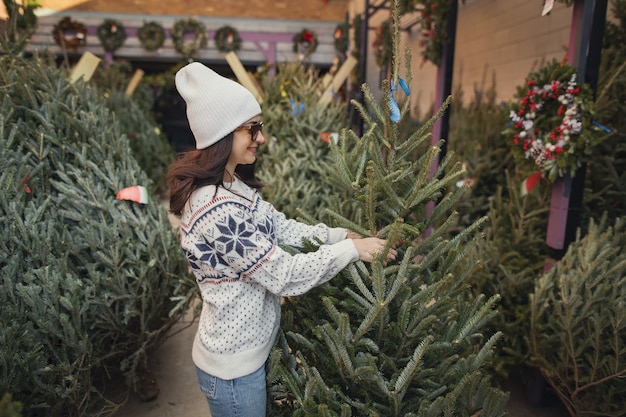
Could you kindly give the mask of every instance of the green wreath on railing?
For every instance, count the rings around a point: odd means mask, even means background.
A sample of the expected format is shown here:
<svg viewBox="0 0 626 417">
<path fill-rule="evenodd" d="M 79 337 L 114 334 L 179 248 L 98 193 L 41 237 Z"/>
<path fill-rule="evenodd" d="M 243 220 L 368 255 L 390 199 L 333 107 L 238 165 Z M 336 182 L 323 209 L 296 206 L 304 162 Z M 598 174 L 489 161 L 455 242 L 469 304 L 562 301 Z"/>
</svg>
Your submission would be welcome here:
<svg viewBox="0 0 626 417">
<path fill-rule="evenodd" d="M 338 24 L 335 30 L 334 35 L 334 47 L 336 52 L 340 54 L 344 54 L 348 51 L 349 35 L 349 31 L 350 27 L 348 23 L 344 22 L 345 23 Z"/>
<path fill-rule="evenodd" d="M 173 26 L 171 33 L 171 35 L 176 51 L 188 58 L 192 58 L 198 51 L 206 46 L 207 42 L 207 31 L 204 23 L 194 18 L 189 18 L 176 21 Z M 186 35 L 193 34 L 195 38 L 191 39 L 186 39 Z"/>
<path fill-rule="evenodd" d="M 53 28 L 52 34 L 56 44 L 62 48 L 69 49 L 76 51 L 78 47 L 86 46 L 87 36 L 87 31 L 85 26 L 81 23 L 73 20 L 69 17 L 63 17 Z"/>
<path fill-rule="evenodd" d="M 225 53 L 238 51 L 241 47 L 242 40 L 237 30 L 230 26 L 223 26 L 215 32 L 214 40 L 216 44 L 217 49 L 221 52 Z"/>
<path fill-rule="evenodd" d="M 297 53 L 302 60 L 312 54 L 316 50 L 318 43 L 315 33 L 307 29 L 303 29 L 302 31 L 296 34 L 293 38 L 293 52 Z"/>
<path fill-rule="evenodd" d="M 137 34 L 141 44 L 144 49 L 148 51 L 155 51 L 162 47 L 164 43 L 165 39 L 165 31 L 163 27 L 160 23 L 153 21 L 149 22 L 145 22 L 139 29 Z"/>
<path fill-rule="evenodd" d="M 126 33 L 123 24 L 117 20 L 111 19 L 105 19 L 97 28 L 97 36 L 103 48 L 106 52 L 113 52 L 121 47 L 126 39 Z"/>
</svg>

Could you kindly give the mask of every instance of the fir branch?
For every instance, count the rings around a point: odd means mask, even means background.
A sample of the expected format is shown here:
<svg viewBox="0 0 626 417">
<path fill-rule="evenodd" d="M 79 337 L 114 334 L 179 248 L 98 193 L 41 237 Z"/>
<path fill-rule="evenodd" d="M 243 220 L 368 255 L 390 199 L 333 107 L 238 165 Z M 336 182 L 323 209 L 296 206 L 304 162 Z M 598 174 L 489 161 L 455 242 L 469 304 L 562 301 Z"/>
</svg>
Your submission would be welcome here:
<svg viewBox="0 0 626 417">
<path fill-rule="evenodd" d="M 364 101 L 374 114 L 376 120 L 383 122 L 389 119 L 389 118 L 380 106 L 368 86 L 365 83 L 362 87 L 362 91 L 364 96 Z M 356 105 L 357 109 L 361 115 L 368 126 L 379 128 L 377 124 L 372 119 L 367 110 L 361 105 Z"/>
<path fill-rule="evenodd" d="M 349 379 L 354 372 L 354 365 L 346 349 L 345 345 L 328 323 L 318 328 L 319 334 L 326 345 L 329 349 L 330 353 L 334 360 L 341 377 L 344 383 L 349 383 Z"/>
<path fill-rule="evenodd" d="M 413 151 L 431 137 L 432 126 L 441 118 L 450 105 L 452 100 L 452 96 L 448 96 L 439 109 L 427 122 L 421 124 L 421 126 L 412 134 L 407 138 L 408 139 L 396 148 L 403 152 L 396 156 L 400 159 L 410 158 Z"/>
<path fill-rule="evenodd" d="M 325 214 L 336 221 L 338 226 L 343 227 L 347 229 L 355 232 L 363 236 L 372 236 L 371 232 L 354 222 L 344 217 L 332 210 L 326 209 L 324 212 Z"/>
<path fill-rule="evenodd" d="M 501 297 L 498 295 L 494 295 L 485 303 L 483 303 L 485 296 L 481 294 L 474 299 L 472 310 L 468 311 L 469 318 L 464 326 L 460 329 L 455 337 L 455 341 L 461 341 L 467 338 L 470 334 L 475 332 L 487 322 L 491 320 L 497 313 L 494 306 L 499 302 Z"/>
<path fill-rule="evenodd" d="M 368 225 L 370 232 L 373 236 L 377 236 L 377 230 L 375 221 L 377 217 L 376 212 L 377 194 L 375 188 L 375 182 L 374 169 L 370 161 L 367 168 L 367 188 L 368 192 L 367 196 L 366 217 L 366 221 Z"/>
<path fill-rule="evenodd" d="M 422 359 L 427 350 L 427 349 L 434 340 L 433 336 L 429 336 L 422 340 L 421 342 L 414 351 L 412 356 L 407 365 L 403 368 L 394 385 L 393 392 L 394 395 L 397 399 L 397 403 L 401 403 L 404 395 L 415 373 L 419 368 Z"/>
<path fill-rule="evenodd" d="M 350 288 L 346 288 L 345 287 L 344 292 L 349 296 L 361 306 L 363 307 L 361 311 L 366 311 L 372 308 L 373 303 L 371 302 L 361 295 L 356 293 L 355 291 Z"/>
<path fill-rule="evenodd" d="M 499 331 L 494 333 L 480 349 L 478 353 L 473 360 L 475 369 L 482 366 L 488 362 L 489 358 L 493 355 L 493 351 L 496 345 L 500 340 L 503 336 L 503 332 Z"/>
<path fill-rule="evenodd" d="M 392 12 L 391 14 L 392 20 L 392 69 L 391 74 L 394 85 L 398 84 L 399 73 L 400 47 L 400 23 L 399 4 L 398 0 L 392 0 L 393 4 L 391 8 Z"/>
<path fill-rule="evenodd" d="M 346 268 L 348 275 L 349 273 L 350 278 L 370 305 L 376 302 L 374 295 L 369 291 L 369 289 L 362 278 L 354 263 L 352 263 Z M 366 274 L 365 277 L 369 277 Z"/>
</svg>

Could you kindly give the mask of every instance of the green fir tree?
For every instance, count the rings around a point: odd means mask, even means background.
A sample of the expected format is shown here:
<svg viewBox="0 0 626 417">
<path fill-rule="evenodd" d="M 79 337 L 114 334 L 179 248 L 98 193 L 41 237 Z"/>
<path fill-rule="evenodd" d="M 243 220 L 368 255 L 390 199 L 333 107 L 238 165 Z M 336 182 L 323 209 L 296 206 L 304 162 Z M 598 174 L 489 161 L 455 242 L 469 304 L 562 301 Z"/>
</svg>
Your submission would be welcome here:
<svg viewBox="0 0 626 417">
<path fill-rule="evenodd" d="M 128 62 L 116 61 L 104 67 L 99 67 L 92 84 L 102 92 L 107 106 L 114 114 L 122 132 L 128 139 L 133 156 L 152 181 L 153 186 L 151 190 L 155 195 L 164 197 L 166 193 L 165 173 L 175 157 L 175 153 L 165 134 L 157 122 L 153 112 L 154 106 L 154 90 L 145 82 L 140 82 L 130 98 L 125 91 L 132 76 L 132 67 Z"/>
<path fill-rule="evenodd" d="M 179 246 L 179 237 L 170 225 L 166 211 L 157 200 L 151 199 L 146 204 L 116 199 L 117 192 L 126 187 L 144 184 L 149 190 L 151 181 L 129 151 L 129 143 L 99 90 L 81 81 L 70 85 L 66 71 L 57 69 L 53 61 L 39 58 L 23 59 L 6 56 L 0 62 L 0 190 L 0 228 L 3 238 L 0 242 L 0 392 L 8 392 L 24 406 L 24 414 L 31 417 L 110 415 L 124 398 L 109 398 L 111 386 L 120 394 L 129 389 L 119 382 L 111 383 L 111 377 L 124 375 L 128 386 L 147 399 L 157 396 L 158 388 L 150 372 L 148 359 L 151 351 L 166 339 L 168 330 L 187 309 L 195 294 L 195 285 Z"/>
<path fill-rule="evenodd" d="M 508 193 L 507 182 L 507 176 L 501 175 L 514 164 L 513 155 L 505 144 L 502 134 L 502 127 L 506 125 L 508 115 L 504 106 L 500 106 L 496 101 L 495 80 L 490 87 L 486 87 L 484 82 L 480 87 L 474 86 L 472 98 L 464 105 L 464 92 L 459 86 L 454 93 L 454 100 L 451 105 L 449 141 L 446 148 L 453 152 L 457 159 L 468 173 L 468 180 L 471 186 L 463 199 L 457 207 L 460 217 L 460 224 L 465 226 L 479 218 L 488 214 L 490 210 L 490 201 L 500 187 L 504 187 L 504 193 Z"/>
<path fill-rule="evenodd" d="M 354 103 L 364 118 L 366 127 L 361 138 L 351 130 L 342 130 L 337 145 L 331 145 L 334 163 L 328 165 L 328 186 L 334 189 L 340 202 L 335 205 L 346 210 L 326 212 L 332 224 L 349 228 L 366 236 L 380 236 L 399 249 L 400 256 L 397 262 L 386 263 L 384 252 L 370 265 L 358 262 L 349 266 L 337 277 L 306 296 L 286 299 L 284 304 L 283 331 L 271 359 L 272 415 L 307 416 L 459 416 L 505 416 L 506 394 L 493 386 L 487 369 L 500 333 L 485 333 L 485 326 L 494 318 L 499 297 L 471 296 L 466 279 L 477 265 L 466 257 L 480 237 L 483 218 L 455 233 L 450 230 L 458 221 L 452 207 L 466 191 L 466 187 L 454 188 L 454 184 L 465 176 L 460 164 L 452 164 L 450 155 L 443 159 L 431 177 L 431 168 L 439 159 L 441 142 L 429 147 L 430 127 L 445 109 L 408 136 L 400 136 L 397 122 L 391 121 L 393 108 L 389 99 L 377 104 L 368 87 L 363 86 L 367 107 Z M 390 87 L 399 85 L 399 36 L 397 6 L 394 2 L 392 79 L 383 81 L 383 91 L 390 91 L 395 102 L 400 90 Z M 407 99 L 399 110 L 402 116 L 407 116 L 409 104 Z M 405 79 L 410 86 L 410 69 L 407 63 Z M 404 62 L 410 63 L 409 51 Z"/>
<path fill-rule="evenodd" d="M 485 229 L 485 236 L 470 253 L 470 258 L 481 265 L 471 274 L 472 288 L 476 294 L 493 295 L 497 294 L 502 298 L 498 308 L 500 314 L 489 326 L 503 332 L 503 339 L 497 348 L 496 358 L 493 364 L 494 372 L 503 382 L 512 373 L 519 373 L 520 368 L 529 363 L 530 351 L 528 344 L 529 324 L 528 298 L 534 287 L 537 277 L 542 273 L 549 251 L 545 241 L 547 222 L 549 214 L 550 184 L 546 182 L 541 183 L 527 195 L 521 196 L 519 185 L 524 177 L 505 170 L 505 183 L 498 186 L 494 194 L 489 197 L 488 225 Z"/>
<path fill-rule="evenodd" d="M 289 217 L 294 218 L 301 216 L 299 209 L 312 210 L 312 215 L 321 216 L 326 208 L 332 203 L 331 195 L 333 190 L 325 185 L 323 179 L 327 174 L 323 165 L 332 159 L 328 144 L 321 139 L 323 132 L 338 132 L 346 126 L 346 105 L 334 101 L 329 104 L 319 104 L 324 88 L 323 79 L 315 68 L 305 66 L 300 62 L 277 64 L 277 74 L 273 77 L 264 77 L 263 84 L 265 99 L 263 105 L 263 119 L 268 140 L 261 150 L 259 173 L 259 178 L 270 186 L 262 190 L 264 198 Z"/>
<path fill-rule="evenodd" d="M 37 28 L 37 17 L 34 11 L 40 7 L 39 0 L 24 0 L 20 2 L 13 0 L 3 0 L 8 17 L 0 27 L 0 49 L 5 53 L 13 55 L 21 54 L 28 43 L 30 38 L 35 32 Z"/>
<path fill-rule="evenodd" d="M 605 215 L 598 223 L 590 221 L 587 234 L 583 237 L 579 233 L 575 242 L 570 245 L 564 257 L 537 281 L 529 302 L 530 318 L 530 346 L 532 354 L 532 363 L 538 367 L 571 416 L 626 416 L 626 280 L 626 223 L 623 218 L 617 218 L 611 228 Z"/>
</svg>

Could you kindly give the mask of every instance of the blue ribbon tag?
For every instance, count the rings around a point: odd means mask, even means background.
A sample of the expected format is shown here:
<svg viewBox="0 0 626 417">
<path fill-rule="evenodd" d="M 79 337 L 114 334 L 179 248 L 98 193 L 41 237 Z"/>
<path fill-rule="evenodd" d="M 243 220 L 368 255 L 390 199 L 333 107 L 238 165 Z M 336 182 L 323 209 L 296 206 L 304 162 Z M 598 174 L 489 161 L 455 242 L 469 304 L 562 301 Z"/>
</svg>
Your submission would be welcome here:
<svg viewBox="0 0 626 417">
<path fill-rule="evenodd" d="M 390 108 L 390 120 L 395 123 L 399 121 L 400 119 L 400 110 L 397 103 L 396 102 L 393 97 L 393 90 L 388 91 L 388 100 Z"/>
<path fill-rule="evenodd" d="M 592 124 L 599 128 L 607 133 L 611 133 L 611 129 L 604 125 L 594 120 L 592 120 Z"/>
<path fill-rule="evenodd" d="M 407 85 L 405 81 L 401 78 L 399 78 L 398 82 L 400 86 L 404 92 L 406 96 L 410 95 L 410 89 Z"/>
<path fill-rule="evenodd" d="M 295 116 L 299 115 L 304 109 L 304 103 L 300 103 L 298 106 L 297 103 L 291 98 L 290 97 L 291 109 L 291 114 Z"/>
</svg>

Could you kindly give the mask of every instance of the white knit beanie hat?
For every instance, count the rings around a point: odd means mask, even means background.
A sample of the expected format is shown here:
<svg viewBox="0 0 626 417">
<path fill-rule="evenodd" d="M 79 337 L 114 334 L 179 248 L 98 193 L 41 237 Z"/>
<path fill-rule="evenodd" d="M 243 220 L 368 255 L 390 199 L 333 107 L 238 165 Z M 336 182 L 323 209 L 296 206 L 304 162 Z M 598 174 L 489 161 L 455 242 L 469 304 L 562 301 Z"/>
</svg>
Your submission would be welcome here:
<svg viewBox="0 0 626 417">
<path fill-rule="evenodd" d="M 261 113 L 261 108 L 252 93 L 240 84 L 227 78 L 223 77 L 199 62 L 193 62 L 180 69 L 176 74 L 175 79 L 177 90 L 186 102 L 186 111 L 189 124 L 195 138 L 197 149 L 204 149 L 217 142 L 246 122 Z"/>
</svg>

